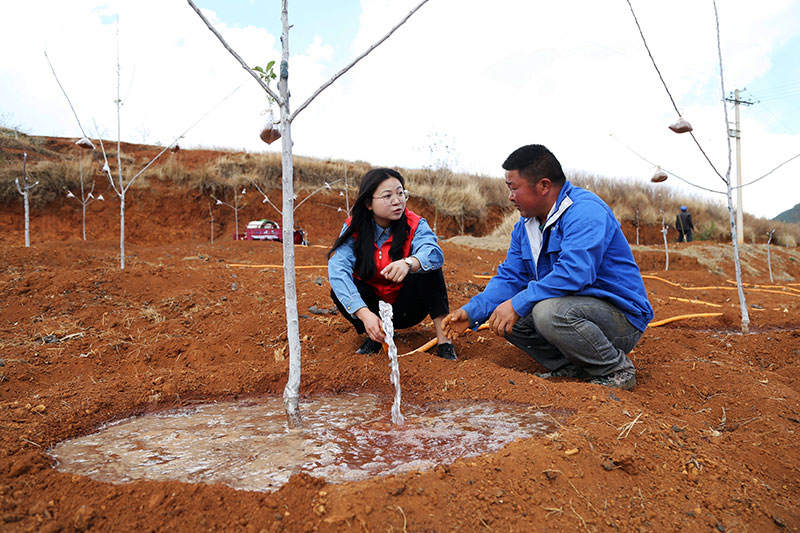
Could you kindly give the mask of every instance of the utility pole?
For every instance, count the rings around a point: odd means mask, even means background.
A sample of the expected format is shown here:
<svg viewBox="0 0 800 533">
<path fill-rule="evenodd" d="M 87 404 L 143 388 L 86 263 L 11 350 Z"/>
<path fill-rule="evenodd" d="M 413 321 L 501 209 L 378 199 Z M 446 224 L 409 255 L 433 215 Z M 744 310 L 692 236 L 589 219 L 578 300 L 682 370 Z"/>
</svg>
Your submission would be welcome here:
<svg viewBox="0 0 800 533">
<path fill-rule="evenodd" d="M 740 89 L 735 89 L 732 97 L 725 98 L 725 101 L 733 102 L 735 106 L 735 128 L 728 131 L 729 137 L 736 138 L 737 179 L 736 227 L 737 231 L 737 241 L 739 244 L 743 243 L 743 217 L 742 194 L 742 182 L 743 184 L 741 169 L 741 133 L 740 124 L 739 105 L 751 105 L 755 103 L 754 101 L 744 100 L 740 100 Z"/>
</svg>

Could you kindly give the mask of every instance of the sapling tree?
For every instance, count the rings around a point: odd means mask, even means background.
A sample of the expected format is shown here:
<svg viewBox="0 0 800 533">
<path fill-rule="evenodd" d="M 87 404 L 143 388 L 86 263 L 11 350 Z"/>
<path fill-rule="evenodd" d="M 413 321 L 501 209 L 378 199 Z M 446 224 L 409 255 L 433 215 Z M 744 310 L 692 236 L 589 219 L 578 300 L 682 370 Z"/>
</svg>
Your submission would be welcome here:
<svg viewBox="0 0 800 533">
<path fill-rule="evenodd" d="M 344 180 L 345 178 L 344 191 L 345 199 L 347 216 L 349 216 L 351 211 L 351 207 L 349 201 L 349 192 L 348 173 L 349 167 L 346 166 Z"/>
<path fill-rule="evenodd" d="M 292 428 L 300 428 L 302 423 L 299 407 L 299 390 L 301 371 L 301 352 L 296 288 L 294 242 L 293 236 L 294 224 L 293 160 L 291 126 L 298 114 L 304 109 L 324 90 L 387 39 L 429 0 L 423 0 L 384 36 L 318 88 L 308 99 L 295 110 L 291 111 L 289 99 L 290 93 L 288 84 L 289 70 L 289 37 L 288 0 L 282 0 L 281 17 L 282 24 L 281 45 L 281 58 L 278 79 L 278 94 L 269 87 L 269 80 L 263 80 L 263 73 L 253 69 L 232 49 L 192 0 L 187 0 L 188 3 L 222 44 L 263 89 L 271 100 L 277 103 L 280 109 L 279 133 L 282 144 L 282 203 L 283 261 L 285 305 L 287 325 L 287 336 L 290 358 L 288 381 L 284 390 L 284 404 L 286 409 L 288 426 Z"/>
<path fill-rule="evenodd" d="M 661 192 L 658 193 L 659 205 L 659 211 L 661 215 L 661 232 L 663 237 L 665 249 L 665 271 L 668 271 L 669 265 L 669 255 L 668 240 L 667 236 L 669 227 L 665 222 L 665 213 L 663 207 L 662 196 Z"/>
<path fill-rule="evenodd" d="M 211 237 L 210 242 L 213 243 L 214 241 L 214 219 L 212 205 L 210 202 L 208 206 L 209 208 L 210 219 L 211 225 Z"/>
<path fill-rule="evenodd" d="M 15 183 L 19 194 L 23 196 L 24 210 L 24 224 L 25 246 L 30 248 L 30 224 L 29 220 L 30 212 L 30 190 L 38 184 L 38 181 L 31 183 L 27 173 L 27 154 L 26 151 L 23 155 L 23 179 L 21 184 L 18 176 L 15 179 Z"/>
<path fill-rule="evenodd" d="M 429 156 L 428 164 L 424 167 L 426 172 L 430 191 L 429 200 L 433 205 L 434 209 L 434 217 L 433 230 L 436 235 L 438 228 L 438 211 L 439 199 L 437 196 L 437 186 L 439 182 L 446 181 L 452 174 L 452 169 L 454 165 L 455 149 L 453 141 L 449 136 L 437 133 L 428 134 L 428 141 L 425 147 Z M 461 218 L 461 232 L 463 235 L 463 212 Z"/>
<path fill-rule="evenodd" d="M 773 277 L 771 266 L 770 246 L 771 242 L 775 229 L 773 229 L 766 233 L 768 237 L 767 244 L 767 259 L 770 281 L 772 283 L 774 282 Z"/>
<path fill-rule="evenodd" d="M 247 201 L 240 205 L 240 200 L 246 193 L 246 188 L 242 189 L 241 193 L 238 193 L 238 186 L 234 186 L 233 204 L 218 199 L 214 194 L 209 195 L 216 201 L 216 205 L 224 205 L 229 207 L 234 210 L 235 224 L 235 240 L 239 240 L 238 212 L 246 206 Z M 213 217 L 212 219 L 212 225 L 213 223 Z"/>
<path fill-rule="evenodd" d="M 102 171 L 107 177 L 112 188 L 120 200 L 120 268 L 125 269 L 125 216 L 126 194 L 131 185 L 168 150 L 175 152 L 179 150 L 178 142 L 193 128 L 218 106 L 237 91 L 241 86 L 239 86 L 221 100 L 165 147 L 131 178 L 126 180 L 123 174 L 121 142 L 121 109 L 122 101 L 120 97 L 120 84 L 121 74 L 119 48 L 119 28 L 117 27 L 116 71 L 117 75 L 117 95 L 115 100 L 117 116 L 117 167 L 118 181 L 116 182 L 112 172 L 102 138 L 96 123 L 94 124 L 95 132 L 100 144 L 103 157 Z M 77 143 L 85 146 L 85 141 L 90 143 L 76 112 L 64 88 L 60 82 L 53 66 L 45 52 L 47 60 L 55 79 L 64 95 L 83 134 L 83 138 Z"/>
<path fill-rule="evenodd" d="M 82 209 L 82 237 L 85 242 L 86 239 L 86 207 L 94 201 L 105 201 L 102 194 L 94 196 L 95 183 L 93 179 L 89 192 L 85 191 L 83 168 L 83 158 L 79 153 L 79 170 L 80 192 L 80 196 L 75 195 L 68 187 L 66 197 L 76 199 L 81 203 Z M 94 150 L 94 146 L 88 138 L 84 137 L 75 143 L 82 149 Z"/>
<path fill-rule="evenodd" d="M 725 91 L 718 11 L 716 1 L 712 0 L 716 25 L 716 36 L 721 88 L 724 114 L 728 161 L 727 170 L 724 176 L 719 171 L 709 157 L 694 134 L 691 125 L 683 117 L 653 57 L 630 0 L 626 0 L 646 50 L 675 111 L 679 118 L 669 126 L 670 130 L 678 134 L 688 133 L 714 172 L 725 183 L 731 232 L 737 288 L 741 314 L 741 329 L 743 334 L 749 333 L 749 314 L 744 293 L 741 270 L 740 254 L 739 250 L 731 181 L 732 153 L 730 137 L 727 133 L 729 124 L 727 106 L 725 102 Z"/>
</svg>

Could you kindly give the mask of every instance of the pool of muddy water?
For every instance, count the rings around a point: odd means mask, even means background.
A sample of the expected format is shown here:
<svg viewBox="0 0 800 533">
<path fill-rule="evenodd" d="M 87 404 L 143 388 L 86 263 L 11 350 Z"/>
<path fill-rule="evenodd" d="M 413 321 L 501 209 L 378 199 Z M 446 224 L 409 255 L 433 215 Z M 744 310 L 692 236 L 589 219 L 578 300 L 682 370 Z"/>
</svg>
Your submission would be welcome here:
<svg viewBox="0 0 800 533">
<path fill-rule="evenodd" d="M 448 464 L 461 457 L 470 457 L 498 450 L 511 441 L 549 434 L 570 413 L 540 410 L 526 405 L 471 401 L 438 403 L 422 406 L 404 405 L 405 425 L 393 425 L 390 416 L 390 402 L 373 395 L 348 394 L 308 399 L 300 403 L 304 429 L 288 431 L 282 398 L 262 398 L 244 401 L 211 403 L 178 410 L 135 417 L 108 424 L 93 434 L 59 443 L 50 450 L 59 470 L 113 483 L 123 483 L 141 479 L 162 481 L 175 480 L 191 483 L 221 483 L 237 489 L 259 491 L 275 491 L 295 473 L 304 472 L 334 483 L 351 481 L 414 470 L 427 470 L 438 464 Z"/>
</svg>

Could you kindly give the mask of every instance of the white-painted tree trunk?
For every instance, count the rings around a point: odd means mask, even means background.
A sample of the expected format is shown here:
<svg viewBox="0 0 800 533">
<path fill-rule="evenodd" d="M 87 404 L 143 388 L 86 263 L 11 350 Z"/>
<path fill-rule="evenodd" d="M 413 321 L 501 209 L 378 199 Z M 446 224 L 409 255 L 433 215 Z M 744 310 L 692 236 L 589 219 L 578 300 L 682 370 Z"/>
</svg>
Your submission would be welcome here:
<svg viewBox="0 0 800 533">
<path fill-rule="evenodd" d="M 770 245 L 775 230 L 771 230 L 768 234 L 767 251 L 767 255 L 768 269 L 771 283 L 774 283 L 773 275 L 771 267 Z"/>
<path fill-rule="evenodd" d="M 25 246 L 30 248 L 30 226 L 29 215 L 30 211 L 29 204 L 29 192 L 26 186 L 23 196 L 24 202 L 25 229 Z"/>
<path fill-rule="evenodd" d="M 669 255 L 667 233 L 668 235 L 668 225 L 665 224 L 664 210 L 662 204 L 661 195 L 659 192 L 659 207 L 662 218 L 661 225 L 661 232 L 663 237 L 665 249 L 665 254 L 666 258 L 665 263 L 665 271 L 668 271 L 669 267 Z"/>
<path fill-rule="evenodd" d="M 211 241 L 209 242 L 213 243 L 214 241 L 214 222 L 213 211 L 211 205 L 209 205 L 209 209 L 211 224 Z"/>
<path fill-rule="evenodd" d="M 31 184 L 29 182 L 27 172 L 27 153 L 24 153 L 23 164 L 23 178 L 21 186 L 18 177 L 15 182 L 19 194 L 23 196 L 24 210 L 24 227 L 25 247 L 30 247 L 30 218 L 29 195 L 29 190 L 39 183 L 38 182 Z"/>
<path fill-rule="evenodd" d="M 299 325 L 296 286 L 294 238 L 294 217 L 293 162 L 288 80 L 289 38 L 289 29 L 287 0 L 282 0 L 281 18 L 282 22 L 282 56 L 279 75 L 278 87 L 281 98 L 280 113 L 281 120 L 280 125 L 282 148 L 282 233 L 285 306 L 287 325 L 287 339 L 289 347 L 289 373 L 283 396 L 289 428 L 298 428 L 303 425 L 299 408 L 299 389 L 301 377 L 301 347 L 299 339 Z"/>
<path fill-rule="evenodd" d="M 124 270 L 125 266 L 125 197 L 125 191 L 124 189 L 120 195 L 119 194 L 120 200 L 120 268 Z"/>
<path fill-rule="evenodd" d="M 235 219 L 235 240 L 239 240 L 239 234 L 238 227 L 239 229 L 238 222 L 238 209 L 239 211 L 238 204 L 238 200 L 235 202 L 236 206 L 234 209 Z"/>
<path fill-rule="evenodd" d="M 86 239 L 86 200 L 84 186 L 82 168 L 82 157 L 79 152 L 79 171 L 81 191 L 82 217 L 82 235 L 84 242 Z"/>
<path fill-rule="evenodd" d="M 744 335 L 749 334 L 749 325 L 750 321 L 743 286 L 739 247 L 737 236 L 735 216 L 735 212 L 732 201 L 732 191 L 730 183 L 730 165 L 729 167 L 727 186 L 727 194 L 729 217 L 729 221 L 731 229 L 732 244 L 734 251 L 734 258 L 737 289 L 740 304 L 741 318 L 741 330 Z"/>
<path fill-rule="evenodd" d="M 349 218 L 350 213 L 349 194 L 348 171 L 348 167 L 346 167 L 345 170 L 345 190 L 346 210 L 346 214 Z"/>
</svg>

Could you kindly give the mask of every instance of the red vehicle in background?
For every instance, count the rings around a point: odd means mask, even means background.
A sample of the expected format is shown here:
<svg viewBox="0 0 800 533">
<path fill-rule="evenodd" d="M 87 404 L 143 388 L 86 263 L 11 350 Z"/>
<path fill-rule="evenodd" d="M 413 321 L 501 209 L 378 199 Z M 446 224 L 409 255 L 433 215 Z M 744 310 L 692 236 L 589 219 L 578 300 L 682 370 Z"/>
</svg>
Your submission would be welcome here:
<svg viewBox="0 0 800 533">
<path fill-rule="evenodd" d="M 260 220 L 250 221 L 247 225 L 244 234 L 236 235 L 237 239 L 250 240 L 273 241 L 282 242 L 282 230 L 277 222 L 265 218 Z M 308 244 L 305 237 L 305 232 L 301 229 L 295 229 L 294 234 L 294 244 L 304 245 Z"/>
</svg>

